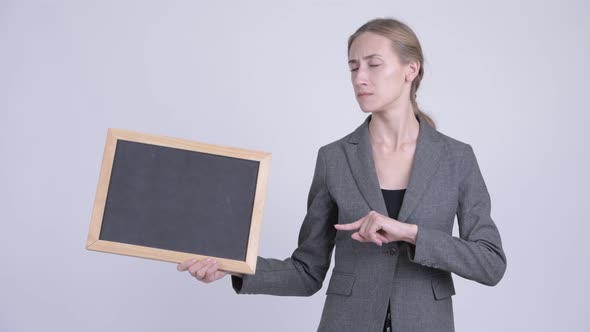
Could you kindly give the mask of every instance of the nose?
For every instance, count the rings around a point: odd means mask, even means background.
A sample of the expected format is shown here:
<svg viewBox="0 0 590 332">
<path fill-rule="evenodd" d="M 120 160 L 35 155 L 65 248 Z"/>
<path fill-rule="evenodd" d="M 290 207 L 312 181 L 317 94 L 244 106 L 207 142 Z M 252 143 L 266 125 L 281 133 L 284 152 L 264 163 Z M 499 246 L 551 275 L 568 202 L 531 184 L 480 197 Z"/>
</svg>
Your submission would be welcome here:
<svg viewBox="0 0 590 332">
<path fill-rule="evenodd" d="M 362 66 L 357 69 L 357 70 L 353 72 L 352 77 L 352 82 L 355 87 L 367 86 L 368 78 L 367 72 Z"/>
</svg>

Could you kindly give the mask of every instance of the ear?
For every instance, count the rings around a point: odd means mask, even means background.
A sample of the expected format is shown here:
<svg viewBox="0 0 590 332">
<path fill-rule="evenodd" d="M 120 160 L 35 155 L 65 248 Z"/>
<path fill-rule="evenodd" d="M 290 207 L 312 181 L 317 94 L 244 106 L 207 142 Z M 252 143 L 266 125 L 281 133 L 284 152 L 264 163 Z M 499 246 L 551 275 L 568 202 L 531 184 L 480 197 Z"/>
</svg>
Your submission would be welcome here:
<svg viewBox="0 0 590 332">
<path fill-rule="evenodd" d="M 410 61 L 406 66 L 405 74 L 405 78 L 406 82 L 412 82 L 418 74 L 419 72 L 420 66 L 419 62 L 415 61 Z"/>
</svg>

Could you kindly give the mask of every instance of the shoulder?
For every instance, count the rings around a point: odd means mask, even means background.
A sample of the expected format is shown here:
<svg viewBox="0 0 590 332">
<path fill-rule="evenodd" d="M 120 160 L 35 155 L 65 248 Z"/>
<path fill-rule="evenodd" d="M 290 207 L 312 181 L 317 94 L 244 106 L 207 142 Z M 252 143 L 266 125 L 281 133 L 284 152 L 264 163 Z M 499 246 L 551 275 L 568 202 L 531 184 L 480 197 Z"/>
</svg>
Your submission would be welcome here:
<svg viewBox="0 0 590 332">
<path fill-rule="evenodd" d="M 328 155 L 334 156 L 343 155 L 346 148 L 351 145 L 356 145 L 364 140 L 368 134 L 368 124 L 372 116 L 368 115 L 363 122 L 354 129 L 348 132 L 343 136 L 335 140 L 321 146 L 318 153 Z"/>
<path fill-rule="evenodd" d="M 454 165 L 459 174 L 467 174 L 476 168 L 479 169 L 478 161 L 474 150 L 471 144 L 446 135 L 437 130 L 436 131 L 436 135 L 445 146 L 447 151 L 447 156 Z"/>
<path fill-rule="evenodd" d="M 472 148 L 470 144 L 450 136 L 435 129 L 433 129 L 433 135 L 437 137 L 445 146 L 449 154 L 453 157 L 458 159 L 462 159 L 465 153 L 471 149 L 472 151 Z"/>
<path fill-rule="evenodd" d="M 320 147 L 320 150 L 326 151 L 330 151 L 342 149 L 346 144 L 349 144 L 349 140 L 351 136 L 354 133 L 350 133 L 338 139 L 331 142 L 325 144 Z"/>
<path fill-rule="evenodd" d="M 340 138 L 330 142 L 321 145 L 318 151 L 318 154 L 323 156 L 332 158 L 340 156 L 344 156 L 345 150 L 346 145 L 350 144 L 350 140 L 354 132 L 354 131 L 345 135 Z"/>
</svg>

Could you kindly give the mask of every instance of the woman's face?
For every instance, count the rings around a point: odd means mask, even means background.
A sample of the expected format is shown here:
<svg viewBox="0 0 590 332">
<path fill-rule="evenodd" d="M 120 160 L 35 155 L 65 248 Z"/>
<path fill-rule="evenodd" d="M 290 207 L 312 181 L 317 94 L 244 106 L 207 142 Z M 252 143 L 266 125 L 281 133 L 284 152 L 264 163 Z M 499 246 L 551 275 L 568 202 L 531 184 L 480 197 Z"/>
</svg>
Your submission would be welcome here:
<svg viewBox="0 0 590 332">
<path fill-rule="evenodd" d="M 366 32 L 359 35 L 352 43 L 349 53 L 349 65 L 351 72 L 351 78 L 357 102 L 363 112 L 377 112 L 391 109 L 404 102 L 409 102 L 409 93 L 412 80 L 406 81 L 406 77 L 413 78 L 411 75 L 415 65 L 402 64 L 393 50 L 391 41 L 385 37 L 371 32 Z"/>
</svg>

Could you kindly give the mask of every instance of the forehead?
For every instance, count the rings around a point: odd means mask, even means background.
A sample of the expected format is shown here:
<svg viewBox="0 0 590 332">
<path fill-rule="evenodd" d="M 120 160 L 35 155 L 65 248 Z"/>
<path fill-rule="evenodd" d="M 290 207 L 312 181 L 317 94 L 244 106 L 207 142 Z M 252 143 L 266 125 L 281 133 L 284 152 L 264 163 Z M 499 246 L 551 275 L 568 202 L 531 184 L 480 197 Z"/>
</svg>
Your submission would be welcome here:
<svg viewBox="0 0 590 332">
<path fill-rule="evenodd" d="M 390 57 L 395 56 L 392 46 L 391 41 L 387 38 L 383 36 L 370 32 L 364 32 L 355 39 L 351 45 L 349 53 L 349 59 L 360 59 L 367 55 L 376 54 L 380 55 L 384 57 Z"/>
</svg>

